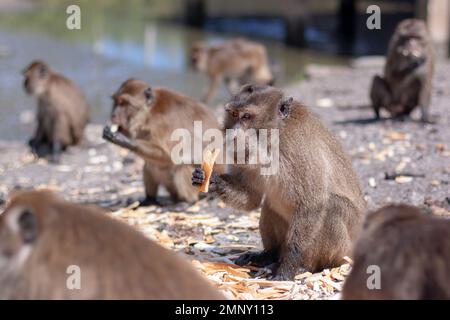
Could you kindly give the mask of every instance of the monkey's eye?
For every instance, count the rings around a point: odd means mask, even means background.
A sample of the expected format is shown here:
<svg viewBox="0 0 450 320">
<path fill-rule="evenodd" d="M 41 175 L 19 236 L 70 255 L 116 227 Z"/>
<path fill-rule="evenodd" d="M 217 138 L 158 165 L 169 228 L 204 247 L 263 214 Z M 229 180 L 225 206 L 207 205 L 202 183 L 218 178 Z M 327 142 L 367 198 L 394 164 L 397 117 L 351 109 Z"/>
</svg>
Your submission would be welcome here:
<svg viewBox="0 0 450 320">
<path fill-rule="evenodd" d="M 239 115 L 238 111 L 234 111 L 236 110 L 232 111 L 231 112 L 232 117 L 237 118 Z"/>
<path fill-rule="evenodd" d="M 251 115 L 248 113 L 244 113 L 241 118 L 243 120 L 247 121 L 251 119 Z"/>
<path fill-rule="evenodd" d="M 115 101 L 116 105 L 120 107 L 126 107 L 128 105 L 127 100 L 120 97 L 118 98 L 116 98 Z"/>
<path fill-rule="evenodd" d="M 253 85 L 249 85 L 247 88 L 247 92 L 249 93 L 253 93 L 254 91 L 254 86 Z"/>
</svg>

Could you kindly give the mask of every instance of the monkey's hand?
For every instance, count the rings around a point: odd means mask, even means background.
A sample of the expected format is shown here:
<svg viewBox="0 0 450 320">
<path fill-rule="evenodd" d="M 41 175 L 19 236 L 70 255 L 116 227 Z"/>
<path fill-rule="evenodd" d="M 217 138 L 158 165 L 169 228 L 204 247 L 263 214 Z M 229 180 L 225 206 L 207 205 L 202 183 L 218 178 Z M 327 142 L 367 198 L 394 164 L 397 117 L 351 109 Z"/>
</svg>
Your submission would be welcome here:
<svg viewBox="0 0 450 320">
<path fill-rule="evenodd" d="M 243 266 L 251 264 L 260 267 L 265 267 L 271 265 L 272 265 L 278 262 L 278 258 L 276 252 L 274 251 L 270 251 L 262 250 L 264 251 L 252 252 L 247 252 L 239 256 L 234 262 L 236 265 Z"/>
<path fill-rule="evenodd" d="M 206 178 L 206 176 L 205 171 L 200 167 L 196 167 L 192 174 L 192 185 L 198 187 L 200 187 L 204 182 Z M 217 190 L 217 183 L 219 178 L 215 172 L 212 172 L 211 174 L 209 188 L 209 193 L 215 193 Z"/>
<path fill-rule="evenodd" d="M 132 141 L 127 137 L 121 133 L 119 132 L 112 132 L 111 127 L 106 125 L 103 131 L 103 139 L 119 146 L 132 150 L 134 150 L 136 147 Z"/>
</svg>

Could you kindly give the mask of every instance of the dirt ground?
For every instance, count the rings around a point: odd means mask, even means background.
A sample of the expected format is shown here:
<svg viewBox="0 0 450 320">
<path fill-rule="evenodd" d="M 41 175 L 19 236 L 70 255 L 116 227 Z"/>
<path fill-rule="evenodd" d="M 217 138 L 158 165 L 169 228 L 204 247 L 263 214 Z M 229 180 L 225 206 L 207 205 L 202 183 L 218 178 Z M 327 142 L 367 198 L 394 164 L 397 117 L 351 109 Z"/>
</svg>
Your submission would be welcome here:
<svg viewBox="0 0 450 320">
<path fill-rule="evenodd" d="M 96 203 L 110 210 L 113 217 L 127 222 L 168 248 L 184 253 L 192 263 L 231 299 L 321 299 L 338 298 L 343 281 L 351 268 L 350 263 L 334 269 L 315 274 L 299 274 L 293 282 L 274 282 L 266 280 L 267 270 L 237 267 L 231 262 L 240 252 L 261 247 L 258 229 L 259 212 L 246 213 L 232 210 L 219 201 L 204 199 L 181 212 L 175 206 L 136 208 L 136 202 L 143 194 L 141 175 L 142 162 L 129 153 L 102 141 L 100 125 L 90 125 L 83 146 L 71 148 L 62 158 L 61 165 L 50 165 L 44 160 L 37 160 L 29 152 L 24 142 L 0 142 L 0 203 L 4 204 L 10 191 L 16 188 L 49 188 L 61 194 L 68 200 L 84 203 Z M 370 210 L 391 202 L 402 202 L 431 208 L 435 214 L 450 215 L 450 114 L 447 107 L 450 102 L 450 64 L 437 65 L 431 114 L 436 123 L 424 125 L 417 120 L 421 113 L 414 113 L 413 120 L 402 122 L 387 120 L 374 122 L 367 95 L 372 75 L 381 71 L 380 61 L 371 59 L 356 60 L 353 67 L 335 67 L 311 66 L 308 70 L 308 79 L 300 83 L 287 87 L 286 91 L 313 109 L 340 139 L 351 156 L 355 170 L 359 176 Z"/>
</svg>

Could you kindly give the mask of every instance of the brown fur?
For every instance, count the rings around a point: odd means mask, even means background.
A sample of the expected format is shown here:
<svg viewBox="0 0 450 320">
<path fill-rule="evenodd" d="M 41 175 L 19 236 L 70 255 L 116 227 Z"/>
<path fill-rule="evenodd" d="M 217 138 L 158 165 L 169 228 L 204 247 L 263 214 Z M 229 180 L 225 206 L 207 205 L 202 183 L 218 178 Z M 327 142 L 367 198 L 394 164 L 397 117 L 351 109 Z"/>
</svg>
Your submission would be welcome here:
<svg viewBox="0 0 450 320">
<path fill-rule="evenodd" d="M 35 133 L 29 143 L 33 150 L 40 156 L 51 154 L 56 161 L 60 152 L 64 150 L 67 146 L 78 144 L 82 138 L 84 130 L 89 120 L 89 106 L 82 91 L 70 80 L 59 74 L 52 71 L 48 65 L 41 61 L 35 61 L 28 66 L 23 72 L 25 77 L 24 86 L 25 90 L 30 94 L 36 96 L 38 100 L 37 123 L 37 128 Z"/>
<path fill-rule="evenodd" d="M 417 19 L 408 19 L 401 22 L 398 26 L 390 42 L 387 57 L 383 78 L 378 75 L 374 77 L 370 94 L 373 108 L 378 119 L 380 108 L 385 108 L 395 117 L 401 117 L 408 116 L 417 107 L 421 108 L 423 121 L 428 121 L 428 111 L 431 100 L 432 81 L 434 70 L 435 58 L 431 40 L 429 36 L 424 22 Z"/>
<path fill-rule="evenodd" d="M 238 209 L 252 210 L 262 206 L 260 228 L 264 248 L 262 252 L 243 255 L 235 262 L 239 264 L 253 263 L 262 265 L 279 264 L 275 279 L 292 279 L 302 266 L 312 272 L 339 265 L 343 261 L 343 257 L 350 254 L 351 243 L 359 231 L 365 204 L 357 176 L 354 172 L 350 161 L 338 141 L 307 108 L 291 98 L 285 97 L 282 91 L 271 87 L 244 86 L 239 94 L 234 97 L 226 107 L 225 128 L 241 128 L 245 130 L 252 128 L 279 129 L 279 170 L 277 174 L 266 176 L 261 175 L 256 165 L 233 165 L 231 174 L 213 175 L 211 180 L 210 191 L 219 197 L 226 203 Z M 201 183 L 203 176 L 202 170 L 196 169 L 192 179 L 194 184 Z M 249 120 L 243 120 L 246 114 L 250 116 Z"/>
<path fill-rule="evenodd" d="M 418 208 L 405 205 L 390 205 L 368 215 L 365 223 L 365 227 L 355 246 L 353 258 L 354 262 L 351 272 L 344 285 L 342 295 L 343 299 L 450 299 L 450 220 L 437 217 L 421 212 Z M 380 289 L 367 289 L 367 279 L 371 274 L 367 273 L 367 269 L 371 264 L 380 267 L 381 276 Z"/>
<path fill-rule="evenodd" d="M 190 179 L 193 166 L 189 164 L 174 164 L 171 159 L 171 150 L 179 142 L 171 140 L 171 135 L 175 129 L 186 128 L 194 139 L 201 139 L 201 137 L 195 137 L 193 133 L 194 121 L 202 121 L 203 132 L 210 128 L 219 128 L 219 125 L 212 111 L 202 104 L 189 97 L 164 88 L 152 88 L 145 82 L 133 79 L 126 80 L 113 96 L 114 104 L 111 119 L 113 123 L 119 125 L 119 132 L 115 134 L 106 131 L 106 139 L 131 150 L 143 158 L 146 162 L 144 168 L 144 183 L 146 191 L 147 201 L 155 201 L 159 184 L 164 186 L 168 191 L 174 200 L 192 202 L 198 199 L 197 189 L 191 186 Z M 216 170 L 221 170 L 222 166 L 218 166 Z"/>
<path fill-rule="evenodd" d="M 188 261 L 155 243 L 129 226 L 110 217 L 99 208 L 68 203 L 47 191 L 28 191 L 15 194 L 0 218 L 0 299 L 223 299 L 223 296 L 198 274 Z M 71 264 L 81 268 L 81 289 L 67 289 L 66 282 L 69 276 L 67 269 Z"/>
<path fill-rule="evenodd" d="M 258 84 L 268 84 L 273 82 L 273 77 L 269 67 L 266 49 L 263 45 L 243 39 L 233 39 L 214 46 L 208 46 L 201 42 L 195 43 L 191 50 L 191 61 L 194 69 L 208 74 L 210 83 L 209 87 L 202 101 L 208 102 L 213 96 L 221 79 L 225 81 L 230 92 L 233 93 L 242 85 L 249 83 Z"/>
</svg>

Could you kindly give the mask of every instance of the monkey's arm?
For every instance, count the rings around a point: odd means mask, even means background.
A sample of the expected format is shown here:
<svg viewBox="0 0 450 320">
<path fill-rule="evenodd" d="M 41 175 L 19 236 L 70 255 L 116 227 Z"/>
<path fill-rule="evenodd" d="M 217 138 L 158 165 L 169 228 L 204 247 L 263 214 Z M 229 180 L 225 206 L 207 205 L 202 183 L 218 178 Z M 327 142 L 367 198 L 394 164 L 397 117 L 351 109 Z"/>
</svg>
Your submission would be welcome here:
<svg viewBox="0 0 450 320">
<path fill-rule="evenodd" d="M 133 140 L 127 137 L 119 132 L 112 132 L 110 126 L 105 126 L 103 133 L 103 138 L 108 141 L 112 143 L 127 149 L 137 154 L 142 157 L 146 160 L 153 162 L 164 164 L 171 163 L 171 158 L 169 154 L 158 145 L 150 141 L 142 140 Z"/>
<path fill-rule="evenodd" d="M 262 199 L 262 194 L 251 188 L 250 184 L 246 183 L 245 179 L 242 175 L 234 174 L 223 174 L 219 176 L 213 171 L 210 180 L 209 192 L 218 197 L 223 201 L 234 208 L 249 211 L 253 210 L 259 207 Z M 200 186 L 203 182 L 205 178 L 205 174 L 204 170 L 200 168 L 196 168 L 193 173 L 192 180 L 192 184 L 195 186 Z"/>
</svg>

